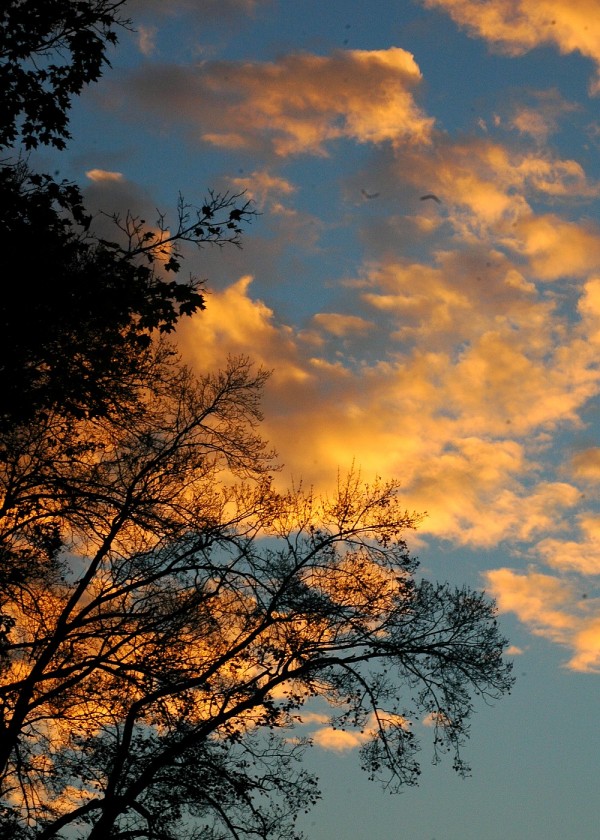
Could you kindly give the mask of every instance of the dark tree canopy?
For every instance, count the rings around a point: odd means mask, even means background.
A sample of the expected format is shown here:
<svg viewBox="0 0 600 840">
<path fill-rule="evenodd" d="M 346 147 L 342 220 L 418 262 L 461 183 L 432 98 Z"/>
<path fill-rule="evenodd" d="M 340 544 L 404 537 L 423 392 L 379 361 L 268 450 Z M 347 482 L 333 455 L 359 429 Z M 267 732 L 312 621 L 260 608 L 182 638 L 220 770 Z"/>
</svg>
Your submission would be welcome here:
<svg viewBox="0 0 600 840">
<path fill-rule="evenodd" d="M 0 88 L 2 103 L 0 114 L 0 147 L 8 147 L 20 141 L 26 150 L 41 144 L 63 148 L 69 136 L 68 118 L 72 97 L 79 94 L 85 86 L 98 80 L 108 62 L 106 49 L 117 42 L 116 28 L 127 24 L 127 20 L 120 17 L 120 11 L 126 0 L 5 0 L 0 7 Z"/>
<path fill-rule="evenodd" d="M 0 427 L 28 421 L 36 411 L 60 407 L 67 415 L 103 414 L 129 402 L 142 376 L 152 331 L 170 332 L 179 318 L 204 308 L 203 286 L 195 280 L 184 282 L 172 279 L 180 269 L 179 243 L 186 241 L 199 246 L 206 244 L 238 243 L 242 222 L 252 215 L 251 207 L 240 195 L 209 195 L 200 209 L 180 204 L 171 233 L 160 218 L 152 229 L 144 220 L 115 218 L 115 243 L 95 238 L 87 232 L 91 221 L 83 206 L 79 190 L 73 184 L 55 182 L 50 176 L 31 173 L 22 165 L 0 167 L 0 247 L 5 254 L 14 254 L 13 272 L 0 303 L 0 390 L 3 394 Z"/>
<path fill-rule="evenodd" d="M 59 410 L 68 416 L 103 414 L 132 403 L 142 378 L 152 331 L 171 332 L 178 318 L 204 308 L 203 283 L 174 279 L 180 268 L 180 244 L 185 241 L 198 245 L 238 243 L 242 224 L 252 213 L 248 202 L 238 200 L 242 196 L 209 194 L 199 209 L 180 202 L 172 232 L 168 231 L 161 215 L 154 227 L 137 218 L 115 219 L 115 242 L 94 238 L 78 186 L 32 172 L 18 155 L 41 143 L 63 148 L 68 137 L 68 114 L 72 98 L 100 77 L 107 63 L 106 49 L 116 42 L 116 29 L 129 23 L 121 15 L 123 0 L 9 0 L 0 8 L 0 89 L 3 105 L 0 115 L 0 147 L 8 150 L 0 172 L 0 246 L 4 255 L 11 255 L 13 267 L 0 304 L 0 428 L 29 421 L 37 411 Z"/>
</svg>

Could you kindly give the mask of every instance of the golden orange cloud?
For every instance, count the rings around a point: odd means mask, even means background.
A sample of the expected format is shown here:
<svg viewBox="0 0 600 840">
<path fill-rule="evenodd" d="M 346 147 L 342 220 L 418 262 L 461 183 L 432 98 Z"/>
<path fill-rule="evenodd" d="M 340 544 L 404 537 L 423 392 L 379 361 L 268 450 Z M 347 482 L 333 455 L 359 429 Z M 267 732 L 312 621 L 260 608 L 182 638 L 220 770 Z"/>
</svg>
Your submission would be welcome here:
<svg viewBox="0 0 600 840">
<path fill-rule="evenodd" d="M 549 537 L 541 541 L 537 547 L 537 552 L 549 566 L 565 571 L 573 571 L 586 576 L 600 575 L 600 516 L 590 513 L 581 513 L 578 518 L 579 539 L 571 540 L 560 539 Z"/>
<path fill-rule="evenodd" d="M 390 175 L 422 192 L 425 185 L 440 199 L 441 204 L 432 210 L 444 216 L 454 227 L 461 238 L 470 243 L 494 234 L 500 243 L 510 245 L 517 233 L 513 228 L 523 220 L 536 222 L 530 201 L 537 199 L 556 201 L 588 199 L 599 194 L 599 186 L 589 180 L 582 166 L 575 160 L 557 158 L 544 149 L 523 150 L 504 145 L 490 139 L 473 137 L 456 142 L 435 136 L 431 148 L 398 150 L 396 164 L 390 166 Z M 560 225 L 560 218 L 549 217 L 553 221 Z"/>
<path fill-rule="evenodd" d="M 600 482 L 600 447 L 590 447 L 575 454 L 572 458 L 571 466 L 574 475 L 577 479 L 587 481 L 594 484 Z"/>
<path fill-rule="evenodd" d="M 438 8 L 448 13 L 457 24 L 464 27 L 474 36 L 482 38 L 495 48 L 510 55 L 519 55 L 537 47 L 551 45 L 556 47 L 563 55 L 577 52 L 593 61 L 596 66 L 596 77 L 589 86 L 593 94 L 600 93 L 600 19 L 596 0 L 421 0 L 427 8 Z"/>
<path fill-rule="evenodd" d="M 369 479 L 374 473 L 401 479 L 408 508 L 429 511 L 420 530 L 464 544 L 491 546 L 503 539 L 531 540 L 560 530 L 563 517 L 579 503 L 580 490 L 568 481 L 537 478 L 536 454 L 543 451 L 548 433 L 561 424 L 578 424 L 580 410 L 599 389 L 594 350 L 575 333 L 557 332 L 552 306 L 511 280 L 500 286 L 502 297 L 486 299 L 476 278 L 460 278 L 466 288 L 457 287 L 453 260 L 436 268 L 387 264 L 385 271 L 365 274 L 364 283 L 380 284 L 381 291 L 365 292 L 365 284 L 354 291 L 373 311 L 371 319 L 380 334 L 387 331 L 386 360 L 355 363 L 369 346 L 370 333 L 344 328 L 336 343 L 353 362 L 347 365 L 343 354 L 334 361 L 327 358 L 329 315 L 314 318 L 311 336 L 280 323 L 264 303 L 252 299 L 249 276 L 209 298 L 208 311 L 180 325 L 180 346 L 196 370 L 219 365 L 227 352 L 247 352 L 249 346 L 256 361 L 274 372 L 265 394 L 265 434 L 278 451 L 286 468 L 280 480 L 302 479 L 323 489 L 330 485 L 340 467 L 343 471 L 355 460 Z M 412 333 L 404 334 L 401 325 L 405 312 L 413 315 Z M 428 320 L 427 302 L 439 300 L 440 315 L 434 309 Z M 391 354 L 399 331 L 405 341 Z M 378 321 L 379 306 L 388 320 Z"/>
<path fill-rule="evenodd" d="M 259 209 L 263 209 L 271 196 L 290 195 L 296 191 L 296 187 L 289 181 L 281 177 L 273 175 L 266 170 L 256 170 L 248 175 L 228 179 L 235 192 L 244 192 L 247 197 L 255 202 Z M 273 212 L 273 203 L 271 203 L 271 212 Z"/>
<path fill-rule="evenodd" d="M 574 222 L 561 218 L 555 214 L 529 215 L 521 217 L 515 224 L 508 245 L 527 259 L 531 272 L 540 280 L 551 281 L 566 277 L 585 277 L 590 273 L 600 271 L 600 228 L 595 222 L 587 221 Z"/>
<path fill-rule="evenodd" d="M 359 333 L 360 334 L 365 334 L 375 328 L 374 323 L 359 316 L 334 313 L 318 313 L 312 318 L 312 323 L 326 332 L 338 337 Z"/>
<path fill-rule="evenodd" d="M 500 612 L 513 612 L 535 634 L 571 649 L 572 654 L 566 665 L 572 670 L 586 672 L 600 673 L 600 602 L 596 599 L 587 600 L 573 583 L 560 578 L 531 571 L 519 573 L 507 568 L 489 571 L 485 574 L 488 592 L 497 600 Z"/>
<path fill-rule="evenodd" d="M 133 81 L 138 104 L 164 114 L 176 108 L 178 119 L 186 119 L 196 126 L 200 137 L 204 142 L 230 149 L 270 148 L 278 157 L 301 154 L 326 155 L 328 142 L 348 137 L 360 143 L 425 144 L 430 142 L 434 119 L 426 116 L 415 102 L 413 91 L 420 81 L 421 74 L 412 54 L 397 47 L 381 50 L 338 50 L 326 57 L 305 53 L 284 56 L 273 62 L 204 62 L 194 68 L 152 66 L 140 71 Z"/>
<path fill-rule="evenodd" d="M 119 182 L 123 181 L 123 174 L 119 172 L 111 171 L 96 168 L 86 171 L 85 175 L 88 179 L 94 182 Z"/>
</svg>

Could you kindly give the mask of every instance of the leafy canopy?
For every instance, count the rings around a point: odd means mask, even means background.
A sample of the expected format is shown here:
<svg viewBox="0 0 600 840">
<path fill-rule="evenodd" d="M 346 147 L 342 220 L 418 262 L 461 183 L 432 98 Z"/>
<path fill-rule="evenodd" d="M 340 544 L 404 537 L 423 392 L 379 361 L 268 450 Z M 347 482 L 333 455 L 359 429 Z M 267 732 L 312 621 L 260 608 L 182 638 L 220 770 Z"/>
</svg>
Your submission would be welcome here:
<svg viewBox="0 0 600 840">
<path fill-rule="evenodd" d="M 3 106 L 0 112 L 0 147 L 10 147 L 19 141 L 25 149 L 35 148 L 40 144 L 64 148 L 69 137 L 68 118 L 72 97 L 79 94 L 85 86 L 98 80 L 108 62 L 107 49 L 117 42 L 116 28 L 128 25 L 128 21 L 118 15 L 126 0 L 10 0 L 6 0 L 0 9 L 0 84 Z"/>
</svg>

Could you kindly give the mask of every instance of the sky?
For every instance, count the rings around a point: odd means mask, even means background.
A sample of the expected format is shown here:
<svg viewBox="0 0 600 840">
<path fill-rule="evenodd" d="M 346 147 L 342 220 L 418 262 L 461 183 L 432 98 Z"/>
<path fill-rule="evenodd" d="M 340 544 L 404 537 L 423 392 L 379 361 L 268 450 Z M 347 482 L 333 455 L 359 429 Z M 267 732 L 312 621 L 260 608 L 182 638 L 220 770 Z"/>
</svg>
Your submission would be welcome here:
<svg viewBox="0 0 600 840">
<path fill-rule="evenodd" d="M 600 369 L 600 4 L 589 0 L 131 0 L 132 31 L 123 32 L 102 80 L 75 103 L 71 121 L 72 140 L 66 152 L 36 151 L 33 163 L 82 184 L 90 209 L 171 216 L 179 191 L 190 204 L 201 204 L 207 190 L 245 192 L 259 212 L 244 234 L 243 247 L 186 252 L 185 270 L 207 280 L 207 310 L 182 323 L 176 338 L 183 356 L 200 374 L 224 363 L 228 352 L 246 354 L 273 373 L 265 391 L 263 431 L 284 464 L 277 481 L 311 484 L 326 491 L 354 462 L 368 481 L 375 475 L 398 479 L 407 509 L 428 513 L 410 543 L 428 577 L 485 589 L 497 602 L 517 681 L 512 695 L 475 715 L 466 755 L 474 774 L 465 781 L 455 776 L 448 761 L 433 767 L 430 731 L 424 723 L 421 786 L 390 797 L 358 770 L 357 739 L 330 741 L 314 722 L 316 745 L 308 764 L 321 777 L 324 799 L 301 823 L 310 840 L 593 840 L 600 824 L 598 706 L 600 682 Z"/>
</svg>

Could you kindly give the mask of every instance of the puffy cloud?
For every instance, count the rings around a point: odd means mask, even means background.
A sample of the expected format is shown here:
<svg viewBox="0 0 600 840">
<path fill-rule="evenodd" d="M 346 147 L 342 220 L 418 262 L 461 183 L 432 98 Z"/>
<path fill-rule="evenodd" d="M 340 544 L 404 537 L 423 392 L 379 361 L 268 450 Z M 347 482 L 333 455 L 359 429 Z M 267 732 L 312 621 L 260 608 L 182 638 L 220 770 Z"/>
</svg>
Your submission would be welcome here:
<svg viewBox="0 0 600 840">
<path fill-rule="evenodd" d="M 421 530 L 465 544 L 492 546 L 502 539 L 529 540 L 558 531 L 565 515 L 579 502 L 580 491 L 570 483 L 539 477 L 536 457 L 544 451 L 545 433 L 560 425 L 578 423 L 580 409 L 598 389 L 598 374 L 592 369 L 594 354 L 577 352 L 582 341 L 560 332 L 564 346 L 557 349 L 552 309 L 515 283 L 499 283 L 500 298 L 487 300 L 458 290 L 452 295 L 453 276 L 442 268 L 420 267 L 426 289 L 421 302 L 421 285 L 413 283 L 412 294 L 416 298 L 412 332 L 405 335 L 398 323 L 411 302 L 410 270 L 389 264 L 384 272 L 365 276 L 364 283 L 381 283 L 381 290 L 366 293 L 364 284 L 354 288 L 377 311 L 382 293 L 385 320 L 323 314 L 314 318 L 309 333 L 278 323 L 272 310 L 252 297 L 249 276 L 209 298 L 208 311 L 181 324 L 180 347 L 198 370 L 219 364 L 227 351 L 246 353 L 249 346 L 256 361 L 274 372 L 265 394 L 265 432 L 286 465 L 283 482 L 291 476 L 324 487 L 355 459 L 367 477 L 375 473 L 400 477 L 408 508 L 429 511 Z M 363 320 L 387 336 L 387 360 L 360 361 L 371 332 L 363 334 Z M 443 317 L 434 313 L 427 322 L 427 301 L 441 300 L 451 310 Z M 420 348 L 437 342 L 437 349 L 427 352 Z M 329 359 L 331 337 L 336 351 Z M 504 316 L 497 314 L 502 301 Z"/>
<path fill-rule="evenodd" d="M 528 103 L 522 102 L 515 106 L 509 124 L 523 135 L 528 135 L 541 144 L 545 143 L 551 134 L 557 130 L 561 118 L 576 111 L 580 110 L 580 106 L 563 98 L 559 91 L 555 87 L 548 90 L 533 91 L 527 98 L 534 100 Z"/>
<path fill-rule="evenodd" d="M 322 329 L 326 332 L 338 337 L 343 337 L 350 334 L 364 334 L 369 332 L 375 328 L 375 324 L 359 316 L 334 313 L 317 313 L 312 320 L 314 324 Z"/>
<path fill-rule="evenodd" d="M 580 540 L 566 540 L 547 537 L 537 545 L 537 552 L 545 561 L 549 565 L 564 571 L 575 571 L 585 576 L 600 575 L 600 516 L 589 513 L 584 513 L 579 516 L 578 524 L 581 535 Z"/>
<path fill-rule="evenodd" d="M 513 228 L 523 220 L 536 220 L 531 204 L 532 200 L 559 201 L 588 199 L 599 194 L 599 186 L 589 181 L 581 164 L 575 160 L 558 158 L 548 151 L 537 148 L 533 150 L 511 148 L 487 137 L 471 137 L 457 142 L 438 137 L 430 149 L 419 150 L 399 149 L 395 160 L 388 163 L 391 178 L 409 183 L 417 192 L 432 191 L 442 202 L 441 206 L 429 205 L 429 213 L 442 214 L 464 241 L 471 242 L 493 234 L 499 243 L 510 244 L 516 233 Z M 549 223 L 563 224 L 558 217 L 548 217 Z"/>
<path fill-rule="evenodd" d="M 500 612 L 513 612 L 535 634 L 571 649 L 572 654 L 566 666 L 576 671 L 600 673 L 600 600 L 582 598 L 574 584 L 565 580 L 533 571 L 519 573 L 507 568 L 488 571 L 486 577 L 489 593 L 496 598 Z"/>
<path fill-rule="evenodd" d="M 333 729 L 329 727 L 325 727 L 315 731 L 311 736 L 314 743 L 321 748 L 329 751 L 342 752 L 354 749 L 361 746 L 370 737 L 365 733 Z"/>
<path fill-rule="evenodd" d="M 508 568 L 487 571 L 485 576 L 489 593 L 496 598 L 500 612 L 513 612 L 537 634 L 546 636 L 565 644 L 577 628 L 577 618 L 567 612 L 567 608 L 572 604 L 576 596 L 572 585 L 556 577 L 536 572 L 520 573 Z"/>
<path fill-rule="evenodd" d="M 375 735 L 380 728 L 396 727 L 408 730 L 411 726 L 411 722 L 403 716 L 379 711 L 377 715 L 372 712 L 366 722 L 363 730 L 345 730 L 335 729 L 329 726 L 320 728 L 311 733 L 310 737 L 317 746 L 330 751 L 343 752 L 360 747 Z M 304 720 L 303 714 L 303 722 L 309 722 Z"/>
<path fill-rule="evenodd" d="M 446 726 L 450 724 L 450 720 L 443 714 L 439 712 L 433 712 L 428 714 L 423 718 L 422 723 L 424 726 L 429 728 L 436 727 L 442 727 Z"/>
<path fill-rule="evenodd" d="M 420 81 L 421 73 L 412 55 L 401 48 L 393 47 L 386 50 L 338 50 L 328 57 L 305 53 L 288 55 L 272 62 L 242 62 L 206 61 L 194 67 L 151 65 L 137 72 L 131 79 L 131 97 L 137 105 L 156 110 L 168 119 L 186 120 L 194 126 L 198 137 L 205 142 L 228 149 L 271 150 L 279 157 L 301 154 L 325 155 L 330 141 L 346 138 L 362 143 L 422 144 L 430 142 L 434 120 L 423 113 L 414 100 L 412 91 Z"/>
<path fill-rule="evenodd" d="M 596 78 L 591 85 L 592 94 L 600 92 L 600 24 L 596 0 L 482 0 L 422 0 L 425 6 L 446 11 L 456 23 L 466 28 L 473 35 L 484 39 L 494 47 L 510 55 L 520 55 L 536 47 L 550 45 L 557 47 L 562 54 L 577 52 L 592 60 L 596 66 Z"/>
<path fill-rule="evenodd" d="M 549 281 L 567 277 L 584 278 L 591 272 L 598 272 L 600 268 L 600 228 L 595 222 L 587 221 L 572 222 L 553 214 L 534 215 L 530 214 L 521 218 L 514 224 L 509 246 L 527 258 L 530 270 L 539 279 Z"/>
<path fill-rule="evenodd" d="M 600 278 L 592 275 L 583 286 L 583 291 L 578 303 L 577 307 L 582 319 L 584 331 L 587 339 L 594 346 L 596 353 L 598 345 L 600 345 Z"/>
</svg>

